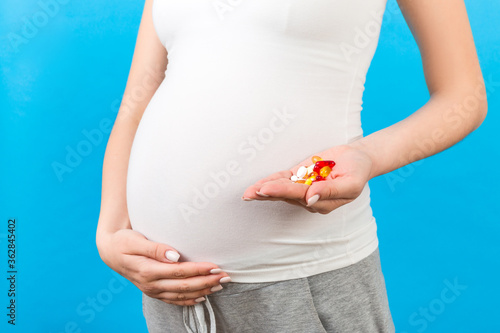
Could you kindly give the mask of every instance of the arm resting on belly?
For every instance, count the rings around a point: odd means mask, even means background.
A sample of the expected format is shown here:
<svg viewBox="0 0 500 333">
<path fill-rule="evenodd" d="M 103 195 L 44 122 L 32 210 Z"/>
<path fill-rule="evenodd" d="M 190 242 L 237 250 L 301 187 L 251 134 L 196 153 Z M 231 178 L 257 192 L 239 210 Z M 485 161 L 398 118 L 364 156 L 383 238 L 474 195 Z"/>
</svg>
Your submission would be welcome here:
<svg viewBox="0 0 500 333">
<path fill-rule="evenodd" d="M 96 235 L 96 244 L 102 260 L 111 268 L 132 282 L 145 294 L 171 304 L 182 305 L 193 305 L 205 300 L 204 296 L 222 289 L 220 283 L 229 282 L 231 278 L 215 264 L 206 262 L 197 263 L 189 262 L 177 262 L 180 254 L 170 246 L 151 241 L 137 231 L 132 230 L 127 209 L 126 186 L 128 166 L 133 140 L 143 114 L 148 104 L 164 77 L 167 64 L 167 53 L 156 35 L 152 21 L 152 0 L 146 0 L 131 67 L 125 91 L 117 118 L 107 145 L 103 166 L 101 208 Z M 142 96 L 139 100 L 136 96 Z"/>
<path fill-rule="evenodd" d="M 126 183 L 128 164 L 131 148 L 136 131 L 145 109 L 163 79 L 167 61 L 167 52 L 158 39 L 155 32 L 151 17 L 151 9 L 152 1 L 147 0 L 145 5 L 128 79 L 119 111 L 108 142 L 103 163 L 101 208 L 97 230 L 97 242 L 99 246 L 99 235 L 127 228 L 131 228 L 126 205 Z M 139 94 L 141 99 L 136 98 Z"/>
</svg>

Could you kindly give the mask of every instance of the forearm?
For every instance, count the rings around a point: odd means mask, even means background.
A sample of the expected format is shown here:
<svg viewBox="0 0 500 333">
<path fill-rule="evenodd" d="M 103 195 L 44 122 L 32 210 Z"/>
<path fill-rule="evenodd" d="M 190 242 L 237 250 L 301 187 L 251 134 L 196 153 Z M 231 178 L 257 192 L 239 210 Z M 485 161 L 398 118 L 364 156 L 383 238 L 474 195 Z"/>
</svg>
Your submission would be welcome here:
<svg viewBox="0 0 500 333">
<path fill-rule="evenodd" d="M 407 118 L 389 127 L 385 128 L 354 142 L 350 146 L 357 148 L 369 155 L 373 163 L 370 179 L 392 171 L 408 164 L 435 154 L 457 143 L 478 127 L 485 117 L 487 108 L 486 95 L 483 82 L 481 79 L 478 84 L 467 89 L 460 93 L 434 94 L 426 104 L 416 112 Z"/>
<path fill-rule="evenodd" d="M 99 249 L 101 236 L 131 227 L 129 219 L 126 201 L 126 183 L 130 153 L 135 134 L 145 109 L 164 78 L 168 61 L 167 52 L 156 35 L 152 18 L 152 0 L 146 0 L 140 24 L 131 66 L 121 106 L 108 142 L 103 164 L 101 208 L 96 235 L 96 241 Z"/>
<path fill-rule="evenodd" d="M 137 129 L 145 109 L 159 83 L 157 82 L 147 93 L 141 101 L 137 100 L 132 103 L 130 97 L 134 91 L 141 87 L 140 83 L 129 80 L 120 108 L 107 144 L 106 150 L 103 163 L 102 176 L 101 204 L 96 236 L 98 248 L 102 236 L 108 235 L 122 229 L 131 229 L 128 213 L 126 195 L 126 190 L 128 166 L 131 150 Z"/>
<path fill-rule="evenodd" d="M 97 234 L 113 232 L 125 228 L 131 228 L 126 203 L 126 181 L 128 168 L 128 164 L 132 143 L 137 129 L 138 123 L 130 118 L 122 117 L 118 116 L 116 120 L 108 142 L 104 158 L 102 173 L 101 207 L 97 230 Z"/>
<path fill-rule="evenodd" d="M 131 150 L 135 135 L 143 114 L 148 104 L 161 82 L 164 75 L 161 71 L 156 77 L 144 71 L 139 74 L 134 75 L 129 78 L 119 111 L 109 138 L 103 162 L 102 177 L 101 206 L 96 235 L 96 240 L 98 247 L 102 236 L 124 229 L 131 229 L 128 213 L 126 195 L 126 189 L 128 166 Z M 145 93 L 141 99 L 133 98 L 134 94 L 139 90 Z M 132 64 L 132 71 L 137 69 Z"/>
</svg>

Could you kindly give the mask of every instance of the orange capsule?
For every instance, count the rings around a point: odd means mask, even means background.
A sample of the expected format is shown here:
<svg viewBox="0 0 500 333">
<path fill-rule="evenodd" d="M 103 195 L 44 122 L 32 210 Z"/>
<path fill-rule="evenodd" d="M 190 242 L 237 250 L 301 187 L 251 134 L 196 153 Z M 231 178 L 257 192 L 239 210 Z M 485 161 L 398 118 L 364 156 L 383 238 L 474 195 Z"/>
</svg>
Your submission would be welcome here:
<svg viewBox="0 0 500 333">
<path fill-rule="evenodd" d="M 308 178 L 311 178 L 316 179 L 316 178 L 318 175 L 318 173 L 314 171 L 308 175 Z"/>
<path fill-rule="evenodd" d="M 312 159 L 312 163 L 315 164 L 316 162 L 324 160 L 320 157 L 318 156 L 313 156 Z"/>
<path fill-rule="evenodd" d="M 295 182 L 297 183 L 301 183 L 302 184 L 306 183 L 306 180 L 300 179 Z"/>
<path fill-rule="evenodd" d="M 328 166 L 324 166 L 324 167 L 320 169 L 320 176 L 324 178 L 325 178 L 331 173 L 332 169 Z"/>
</svg>

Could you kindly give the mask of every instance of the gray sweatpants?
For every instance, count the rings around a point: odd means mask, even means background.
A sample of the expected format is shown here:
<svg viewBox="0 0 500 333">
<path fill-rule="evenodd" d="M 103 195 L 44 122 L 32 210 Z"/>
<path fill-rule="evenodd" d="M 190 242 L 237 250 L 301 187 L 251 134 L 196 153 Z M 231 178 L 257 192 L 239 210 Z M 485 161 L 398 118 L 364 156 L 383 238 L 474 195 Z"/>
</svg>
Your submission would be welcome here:
<svg viewBox="0 0 500 333">
<path fill-rule="evenodd" d="M 223 285 L 224 289 L 207 296 L 207 300 L 193 306 L 180 306 L 166 303 L 143 294 L 143 312 L 150 333 L 189 333 L 193 332 L 222 333 L 330 333 L 395 332 L 389 307 L 384 279 L 381 268 L 378 248 L 371 255 L 357 263 L 347 267 L 303 278 L 275 282 L 255 283 L 238 283 L 230 282 Z"/>
</svg>

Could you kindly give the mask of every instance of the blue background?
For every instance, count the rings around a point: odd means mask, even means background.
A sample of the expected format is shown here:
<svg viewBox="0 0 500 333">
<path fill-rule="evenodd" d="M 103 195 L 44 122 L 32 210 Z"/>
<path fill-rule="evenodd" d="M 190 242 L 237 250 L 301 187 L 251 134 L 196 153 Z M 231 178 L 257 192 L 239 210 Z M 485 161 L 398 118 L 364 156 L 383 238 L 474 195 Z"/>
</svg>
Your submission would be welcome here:
<svg viewBox="0 0 500 333">
<path fill-rule="evenodd" d="M 95 233 L 100 205 L 101 168 L 110 127 L 115 117 L 126 84 L 144 1 L 90 0 L 84 2 L 63 0 L 53 17 L 45 16 L 37 0 L 3 0 L 0 5 L 0 108 L 1 112 L 0 255 L 0 330 L 4 332 L 146 332 L 139 290 L 131 283 L 114 273 L 100 260 L 95 244 Z M 500 154 L 495 133 L 499 126 L 500 86 L 500 27 L 496 13 L 500 12 L 500 2 L 469 0 L 466 3 L 488 92 L 489 114 L 481 127 L 457 145 L 437 155 L 371 181 L 373 210 L 378 222 L 382 265 L 386 280 L 391 309 L 398 332 L 500 332 L 498 313 L 500 257 L 499 232 L 499 171 Z M 389 0 L 378 48 L 368 75 L 364 100 L 363 125 L 366 134 L 390 125 L 409 115 L 426 102 L 428 95 L 422 71 L 418 49 L 394 0 Z M 7 218 L 17 218 L 17 324 L 15 328 L 7 324 Z M 54 162 L 64 164 L 69 151 L 81 149 L 86 155 L 73 160 L 70 168 L 58 176 L 53 168 Z M 23 31 L 30 37 L 16 48 L 9 38 L 14 34 L 22 35 Z M 91 143 L 85 135 L 86 131 L 103 134 Z M 454 295 L 445 289 L 457 282 L 462 287 Z M 34 20 L 40 27 L 27 31 Z"/>
</svg>

